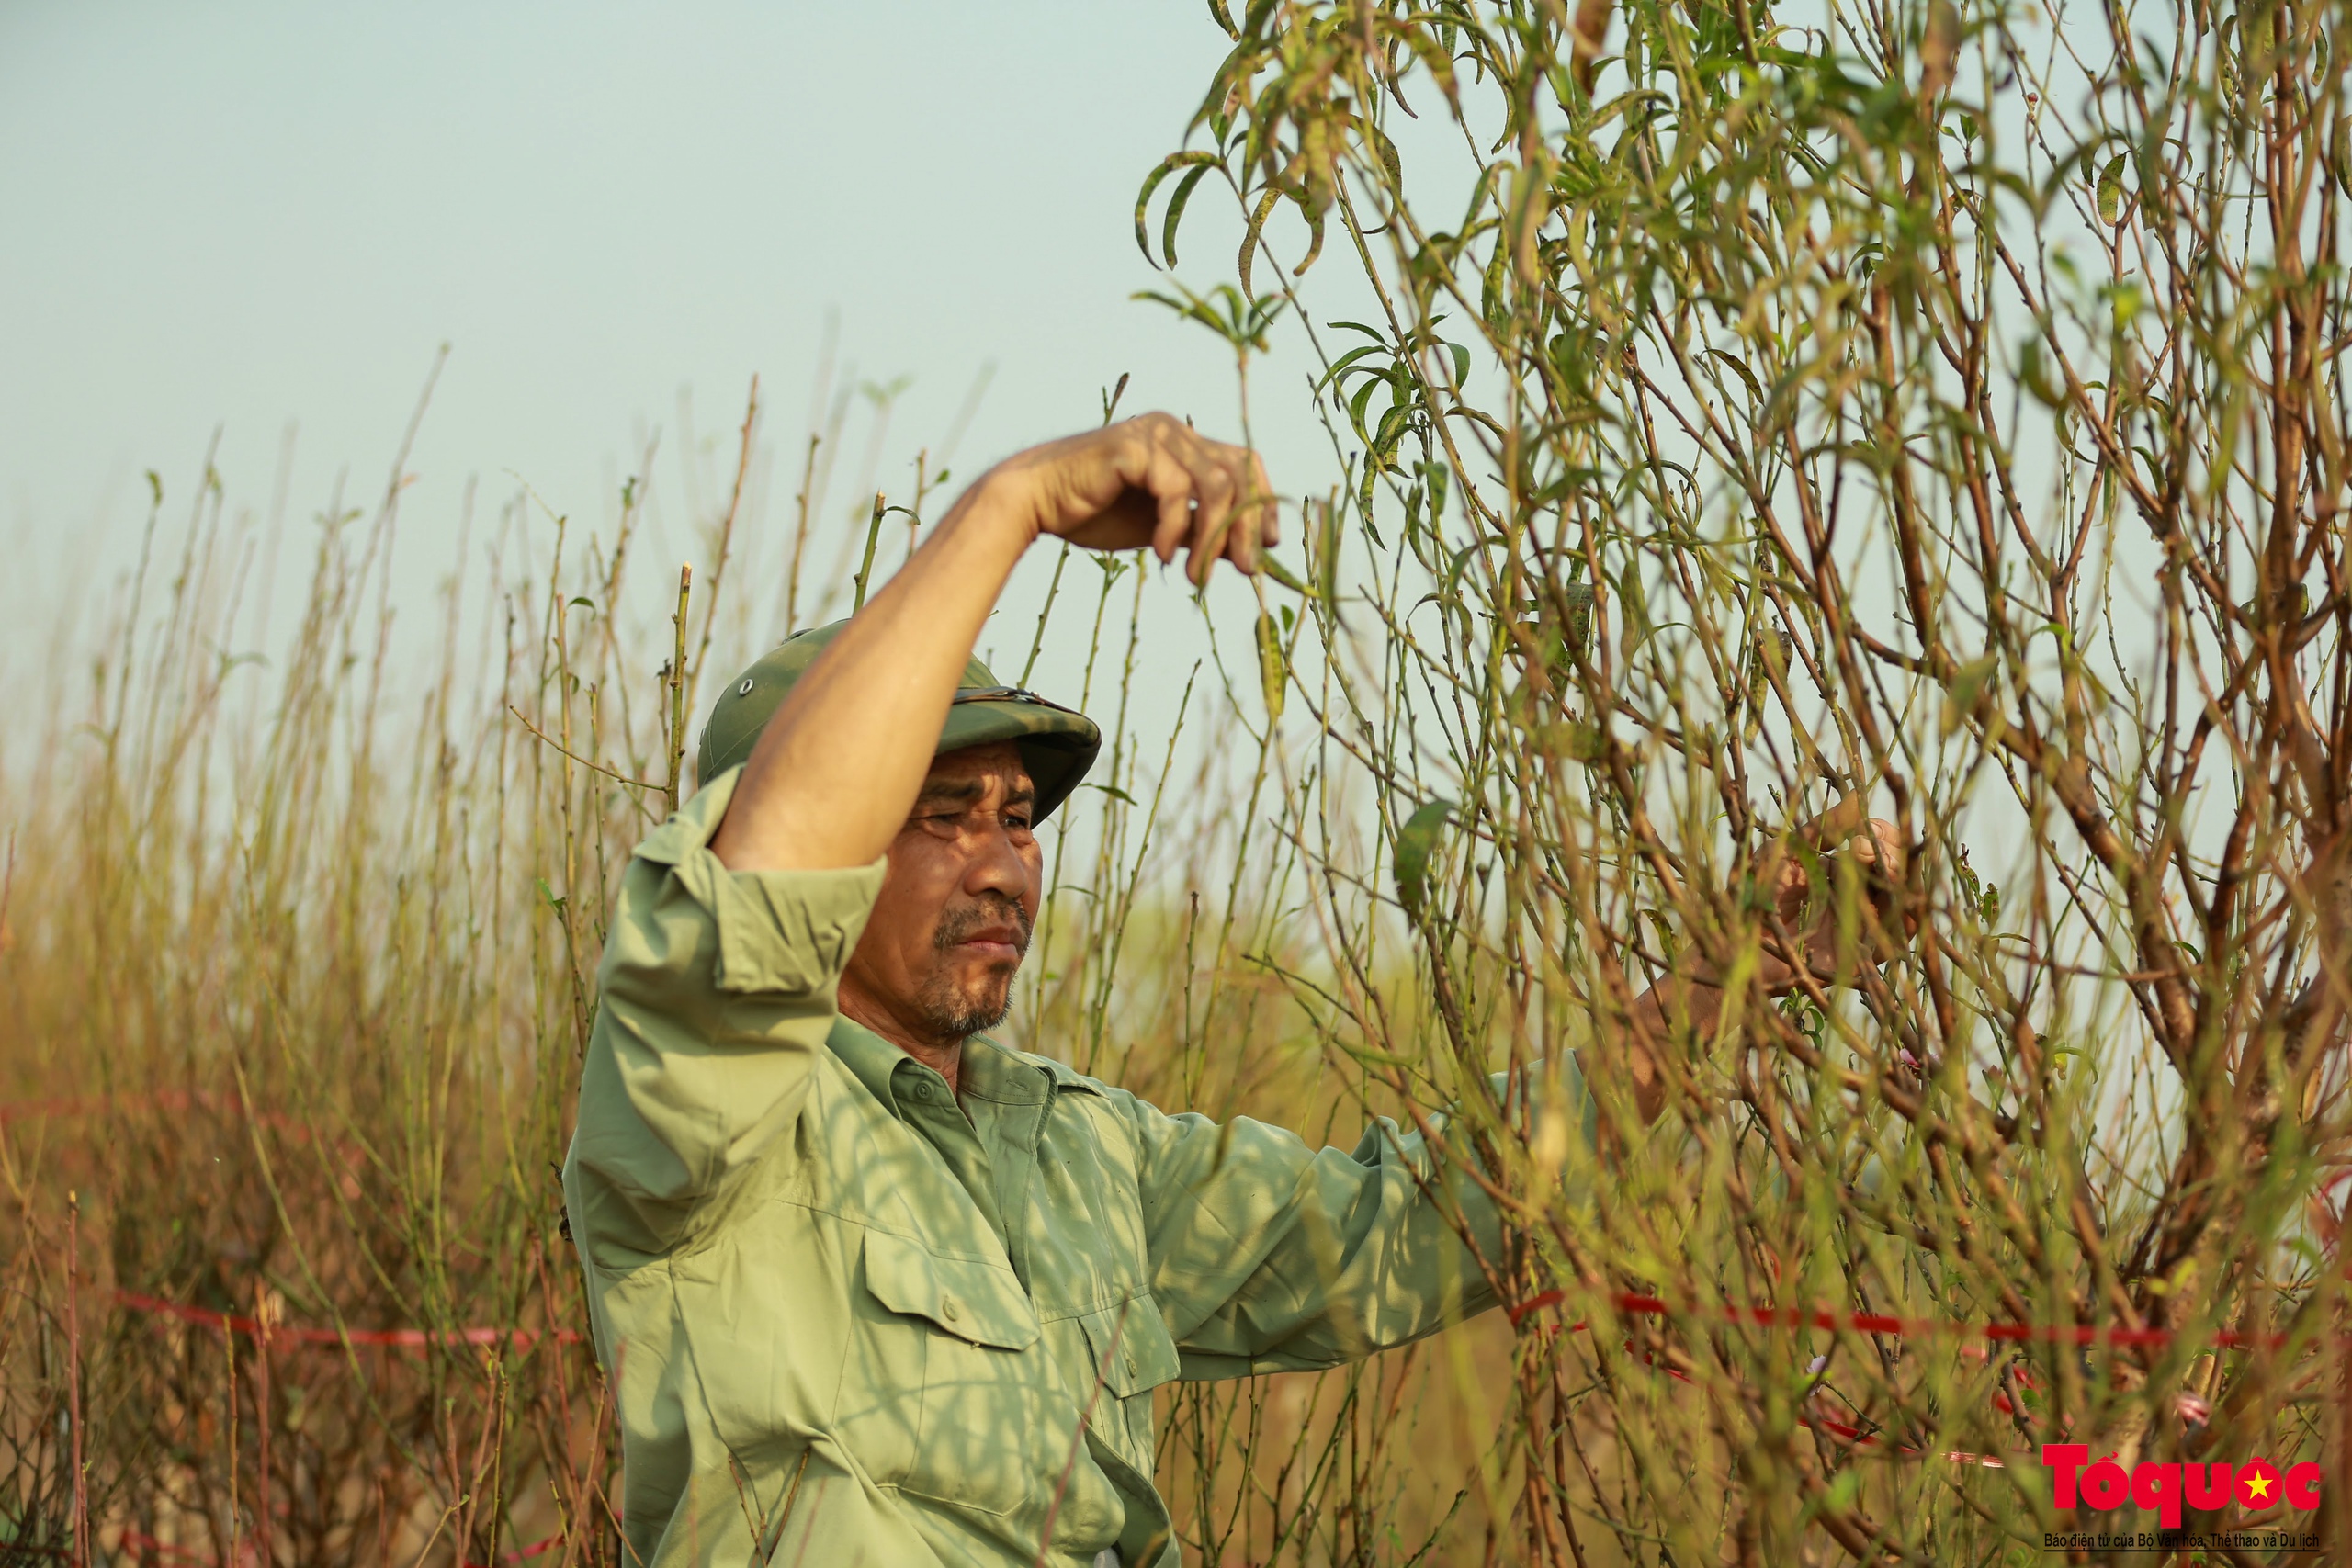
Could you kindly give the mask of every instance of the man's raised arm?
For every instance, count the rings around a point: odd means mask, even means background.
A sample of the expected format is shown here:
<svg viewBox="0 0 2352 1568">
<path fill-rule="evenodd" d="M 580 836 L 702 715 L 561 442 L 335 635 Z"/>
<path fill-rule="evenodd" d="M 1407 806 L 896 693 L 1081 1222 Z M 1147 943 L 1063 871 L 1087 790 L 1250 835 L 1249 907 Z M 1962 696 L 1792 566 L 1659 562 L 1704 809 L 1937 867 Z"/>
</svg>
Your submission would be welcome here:
<svg viewBox="0 0 2352 1568">
<path fill-rule="evenodd" d="M 1045 534 L 1095 550 L 1152 548 L 1163 563 L 1188 550 L 1190 578 L 1201 584 L 1219 557 L 1248 571 L 1277 536 L 1272 492 L 1254 454 L 1205 438 L 1169 415 L 1156 413 L 1024 451 L 995 468 L 966 491 L 903 569 L 850 622 L 793 687 L 753 749 L 711 849 L 730 870 L 817 870 L 865 865 L 880 855 L 904 823 L 928 769 L 961 671 L 1013 567 L 1029 545 Z"/>
</svg>

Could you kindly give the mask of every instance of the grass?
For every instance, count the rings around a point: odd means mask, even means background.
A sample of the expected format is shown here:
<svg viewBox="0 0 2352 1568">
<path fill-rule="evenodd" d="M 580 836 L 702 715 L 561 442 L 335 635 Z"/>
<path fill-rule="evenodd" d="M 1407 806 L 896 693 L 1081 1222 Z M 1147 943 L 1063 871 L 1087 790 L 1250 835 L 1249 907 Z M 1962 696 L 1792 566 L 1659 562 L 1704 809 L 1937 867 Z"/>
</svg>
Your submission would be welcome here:
<svg viewBox="0 0 2352 1568">
<path fill-rule="evenodd" d="M 729 657 L 764 605 L 723 608 L 729 514 L 707 520 L 702 545 L 717 569 L 653 585 L 669 605 L 626 626 L 650 478 L 633 479 L 609 532 L 590 542 L 523 493 L 499 517 L 484 563 L 451 578 L 432 635 L 395 634 L 387 579 L 402 486 L 368 513 L 335 506 L 319 518 L 297 626 L 266 659 L 220 653 L 251 645 L 257 528 L 209 471 L 185 523 L 151 517 L 145 562 L 79 692 L 63 691 L 7 774 L 12 844 L 0 942 L 0 995 L 20 1023 L 6 1058 L 0 1163 L 10 1197 L 0 1324 L 0 1552 L 28 1562 L 71 1559 L 82 1519 L 91 1562 L 611 1562 L 617 1457 L 554 1177 L 568 1131 L 608 891 L 630 845 L 663 810 L 707 667 Z M 1287 873 L 1242 879 L 1236 780 L 1205 759 L 1255 748 L 1210 671 L 1169 735 L 1141 736 L 1133 718 L 1141 573 L 1076 560 L 1056 613 L 1085 617 L 1096 652 L 1080 669 L 1035 672 L 1102 715 L 1116 744 L 1052 852 L 1057 894 L 1029 974 L 1021 1038 L 1176 1105 L 1237 1109 L 1316 1129 L 1354 1113 L 1275 972 L 1306 963 L 1266 898 Z M 1172 1396 L 1170 1472 L 1202 1538 L 1236 1561 L 1430 1529 L 1468 1480 L 1423 1475 L 1397 1407 L 1460 1443 L 1445 1362 L 1423 1356 L 1363 1375 Z M 876 536 L 867 506 L 835 525 L 820 467 L 840 423 L 819 429 L 789 533 L 794 555 L 861 559 Z M 847 570 L 786 590 L 805 622 L 845 608 Z"/>
</svg>

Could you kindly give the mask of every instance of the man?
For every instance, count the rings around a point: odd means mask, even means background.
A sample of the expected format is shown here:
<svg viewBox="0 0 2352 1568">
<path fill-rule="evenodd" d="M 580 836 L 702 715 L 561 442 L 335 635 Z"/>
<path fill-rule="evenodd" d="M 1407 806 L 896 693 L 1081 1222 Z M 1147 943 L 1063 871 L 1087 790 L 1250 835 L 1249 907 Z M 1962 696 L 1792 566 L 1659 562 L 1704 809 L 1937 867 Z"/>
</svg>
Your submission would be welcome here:
<svg viewBox="0 0 2352 1568">
<path fill-rule="evenodd" d="M 1174 1565 L 1169 1513 L 1153 1487 L 1153 1391 L 1166 1382 L 1325 1367 L 1408 1341 L 1495 1304 L 1478 1259 L 1500 1255 L 1497 1216 L 1474 1186 L 1385 1120 L 1347 1153 L 1250 1121 L 1167 1115 L 1125 1092 L 993 1043 L 1041 897 L 1035 824 L 1069 795 L 1100 744 L 1084 717 L 999 685 L 969 653 L 1015 562 L 1044 535 L 1091 548 L 1185 552 L 1196 584 L 1220 558 L 1249 572 L 1277 536 L 1271 490 L 1253 456 L 1157 414 L 1018 454 L 967 490 L 899 573 L 852 620 L 786 642 L 719 696 L 702 740 L 699 794 L 639 847 L 620 885 L 565 1186 L 624 1442 L 623 1516 L 629 1551 L 645 1564 L 776 1562 L 820 1568 L 1025 1568 L 1029 1563 Z M 1713 994 L 1689 987 L 1677 1010 L 1704 1018 Z M 1664 1030 L 1656 997 L 1640 1015 Z"/>
</svg>

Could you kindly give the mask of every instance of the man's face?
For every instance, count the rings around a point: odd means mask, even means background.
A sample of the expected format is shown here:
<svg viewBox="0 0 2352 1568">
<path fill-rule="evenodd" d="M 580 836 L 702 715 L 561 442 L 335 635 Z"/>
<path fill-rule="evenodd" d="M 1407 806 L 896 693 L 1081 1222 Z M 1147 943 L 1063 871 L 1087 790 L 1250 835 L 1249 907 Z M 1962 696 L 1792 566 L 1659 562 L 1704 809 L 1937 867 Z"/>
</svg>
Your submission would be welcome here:
<svg viewBox="0 0 2352 1568">
<path fill-rule="evenodd" d="M 928 1044 L 946 1044 L 999 1024 L 1006 1013 L 1013 977 L 1027 949 L 1040 896 L 1042 858 L 1032 829 L 1035 791 L 1015 744 L 1006 742 L 950 751 L 936 758 L 909 819 L 888 849 L 888 865 L 881 893 L 842 981 L 842 1006 L 854 1016 Z"/>
</svg>

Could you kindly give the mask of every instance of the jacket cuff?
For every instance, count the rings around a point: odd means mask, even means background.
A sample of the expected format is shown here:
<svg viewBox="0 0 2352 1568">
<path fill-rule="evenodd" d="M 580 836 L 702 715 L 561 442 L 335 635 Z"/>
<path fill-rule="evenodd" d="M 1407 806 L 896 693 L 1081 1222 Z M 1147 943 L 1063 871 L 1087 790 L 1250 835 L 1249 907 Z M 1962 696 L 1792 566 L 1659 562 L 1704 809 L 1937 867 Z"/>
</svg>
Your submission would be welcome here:
<svg viewBox="0 0 2352 1568">
<path fill-rule="evenodd" d="M 707 847 L 725 815 L 741 771 L 733 768 L 710 783 L 638 848 L 638 858 L 670 866 L 682 886 L 710 917 L 718 937 L 713 983 L 720 992 L 809 996 L 831 990 L 850 958 L 883 884 L 887 856 L 864 866 L 823 870 L 731 871 Z"/>
</svg>

